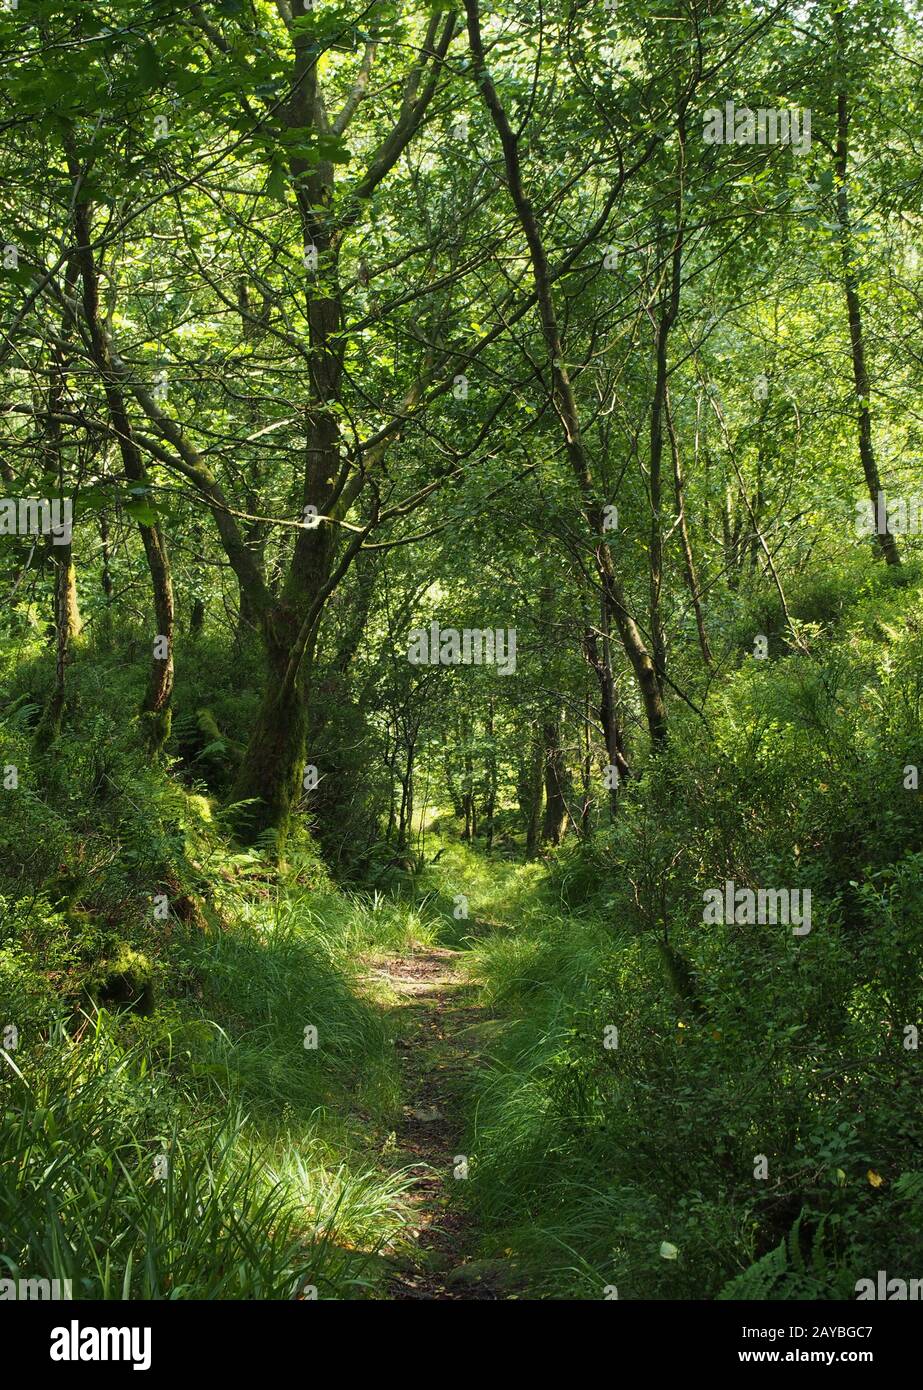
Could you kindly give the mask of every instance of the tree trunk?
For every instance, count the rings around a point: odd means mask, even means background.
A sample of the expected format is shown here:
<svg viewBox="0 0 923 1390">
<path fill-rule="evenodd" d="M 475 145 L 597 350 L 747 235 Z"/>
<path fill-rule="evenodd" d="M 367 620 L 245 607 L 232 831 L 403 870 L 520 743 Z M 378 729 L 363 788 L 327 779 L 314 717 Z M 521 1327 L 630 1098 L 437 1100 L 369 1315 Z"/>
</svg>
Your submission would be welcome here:
<svg viewBox="0 0 923 1390">
<path fill-rule="evenodd" d="M 165 540 L 159 526 L 140 525 L 140 529 L 152 582 L 157 632 L 154 657 L 150 665 L 147 689 L 141 707 L 142 723 L 149 748 L 155 752 L 161 749 L 169 738 L 172 718 L 171 699 L 174 681 L 174 665 L 173 650 L 175 619 L 172 579 Z"/>
<path fill-rule="evenodd" d="M 230 795 L 232 804 L 231 821 L 238 837 L 250 843 L 266 832 L 274 832 L 280 845 L 288 832 L 293 807 L 302 789 L 306 756 L 307 714 L 306 687 L 313 655 L 313 642 L 301 661 L 293 661 L 299 627 L 295 613 L 280 606 L 264 623 L 268 678 L 261 704 Z"/>
<path fill-rule="evenodd" d="M 486 763 L 487 787 L 484 805 L 485 830 L 486 849 L 491 849 L 493 844 L 498 774 L 496 751 L 494 740 L 494 717 L 492 697 L 488 702 L 487 719 L 485 732 L 488 743 Z"/>
<path fill-rule="evenodd" d="M 668 392 L 665 402 L 666 414 L 672 456 L 674 488 L 687 588 L 694 611 L 700 647 L 705 665 L 708 670 L 713 670 L 713 658 L 705 624 L 692 546 L 687 524 L 685 502 L 685 486 L 679 445 L 671 410 Z"/>
<path fill-rule="evenodd" d="M 591 813 L 593 800 L 592 789 L 592 749 L 590 729 L 590 698 L 588 692 L 585 698 L 583 731 L 584 735 L 584 755 L 582 765 L 582 778 L 583 782 L 581 808 L 581 836 L 585 839 L 589 836 L 591 824 Z"/>
<path fill-rule="evenodd" d="M 538 852 L 540 844 L 544 790 L 543 774 L 544 764 L 544 750 L 541 729 L 535 725 L 531 732 L 528 756 L 521 760 L 518 791 L 520 812 L 526 831 L 526 854 L 533 858 Z"/>
<path fill-rule="evenodd" d="M 545 812 L 542 829 L 542 842 L 555 846 L 559 845 L 563 837 L 567 821 L 567 807 L 565 794 L 566 778 L 566 767 L 561 741 L 561 722 L 560 717 L 546 723 L 543 729 L 544 753 Z"/>
<path fill-rule="evenodd" d="M 138 522 L 151 578 L 157 629 L 147 687 L 141 707 L 142 722 L 149 747 L 155 752 L 162 748 L 170 735 L 171 721 L 170 703 L 173 687 L 174 604 L 171 572 L 165 540 L 158 525 Z M 121 389 L 114 371 L 100 310 L 98 276 L 92 245 L 91 213 L 87 202 L 76 202 L 73 217 L 77 244 L 76 257 L 80 267 L 83 292 L 83 305 L 94 361 L 102 377 L 109 415 L 117 437 L 126 477 L 134 483 L 146 485 L 147 477 L 141 455 L 135 442 Z M 71 173 L 76 182 L 81 171 L 71 160 Z"/>
<path fill-rule="evenodd" d="M 860 457 L 874 517 L 879 516 L 879 499 L 882 489 L 873 443 L 870 404 L 870 382 L 866 360 L 861 301 L 853 261 L 853 251 L 847 185 L 849 112 L 846 92 L 841 90 L 837 98 L 837 132 L 836 161 L 837 189 L 836 204 L 849 326 L 854 385 L 858 408 L 858 437 Z M 900 565 L 900 557 L 894 535 L 886 528 L 882 535 L 876 524 L 873 542 L 888 565 Z"/>
<path fill-rule="evenodd" d="M 465 824 L 462 838 L 469 843 L 474 839 L 478 832 L 477 809 L 474 782 L 474 770 L 471 743 L 472 730 L 466 719 L 463 725 L 464 756 L 463 803 Z"/>
<path fill-rule="evenodd" d="M 308 683 L 333 555 L 332 529 L 321 520 L 333 500 L 340 469 L 338 423 L 331 405 L 337 398 L 342 367 L 341 312 L 330 218 L 325 213 L 333 198 L 333 167 L 328 160 L 311 165 L 295 157 L 290 165 L 300 219 L 304 251 L 322 257 L 325 290 L 319 293 L 313 284 L 305 292 L 312 360 L 309 399 L 305 409 L 306 443 L 302 497 L 304 525 L 298 530 L 293 558 L 280 601 L 262 618 L 271 678 L 232 791 L 235 831 L 248 840 L 272 829 L 282 844 L 301 781 L 306 745 Z M 316 65 L 310 61 L 302 74 L 306 89 L 295 94 L 288 120 L 294 126 L 296 105 L 303 125 L 308 123 L 312 86 L 316 81 Z M 302 34 L 296 41 L 296 63 L 303 64 L 308 39 Z M 310 606 L 314 609 L 312 626 L 297 621 L 295 615 Z"/>
<path fill-rule="evenodd" d="M 205 609 L 204 600 L 200 597 L 195 597 L 190 614 L 189 631 L 190 637 L 194 639 L 198 638 L 204 629 Z"/>
<path fill-rule="evenodd" d="M 36 752 L 41 753 L 47 750 L 60 734 L 66 694 L 66 671 L 71 658 L 71 646 L 79 638 L 82 626 L 79 611 L 72 545 L 69 540 L 66 545 L 48 544 L 55 568 L 54 601 L 55 648 L 56 652 L 55 680 L 50 699 L 37 729 L 34 742 Z M 63 498 L 65 488 L 63 439 L 60 423 L 55 417 L 64 408 L 69 354 L 62 345 L 71 338 L 73 331 L 73 315 L 68 307 L 64 314 L 61 330 L 61 345 L 53 348 L 48 380 L 46 437 L 44 471 L 50 496 L 56 493 Z M 64 274 L 68 299 L 72 296 L 77 276 L 75 261 L 71 259 Z"/>
<path fill-rule="evenodd" d="M 99 531 L 102 567 L 100 583 L 105 597 L 105 606 L 103 616 L 104 629 L 107 639 L 111 636 L 113 594 L 114 596 L 114 585 L 111 572 L 111 553 L 108 517 L 103 512 L 99 519 Z"/>
<path fill-rule="evenodd" d="M 532 763 L 532 782 L 533 790 L 527 829 L 527 852 L 531 857 L 537 853 L 541 842 L 541 830 L 543 813 L 544 791 L 543 769 L 544 763 L 544 753 L 543 742 L 540 732 L 536 727 L 533 738 Z"/>
<path fill-rule="evenodd" d="M 458 819 L 464 819 L 464 806 L 463 797 L 458 788 L 451 765 L 451 755 L 447 745 L 443 754 L 443 764 L 447 788 L 454 816 Z"/>
<path fill-rule="evenodd" d="M 667 717 L 656 669 L 631 613 L 622 587 L 616 576 L 609 548 L 603 539 L 604 505 L 596 493 L 589 458 L 583 442 L 580 418 L 567 368 L 553 298 L 551 277 L 546 254 L 534 209 L 523 188 L 518 146 L 520 137 L 513 132 L 486 66 L 477 0 L 465 0 L 474 71 L 481 96 L 501 140 L 509 191 L 528 245 L 536 294 L 549 361 L 552 383 L 552 397 L 561 426 L 568 459 L 581 496 L 584 520 L 596 541 L 593 552 L 597 571 L 638 685 L 652 742 L 656 748 L 667 739 Z"/>
<path fill-rule="evenodd" d="M 610 817 L 614 820 L 617 814 L 620 783 L 632 775 L 626 754 L 611 659 L 610 625 L 605 593 L 601 601 L 601 637 L 590 627 L 584 636 L 584 648 L 588 661 L 596 673 L 600 689 L 599 717 L 604 739 L 608 768 L 614 770 L 607 776 Z"/>
<path fill-rule="evenodd" d="M 71 547 L 60 548 L 67 552 L 57 555 L 55 572 L 55 597 L 56 655 L 55 680 L 51 695 L 35 733 L 33 750 L 40 755 L 48 750 L 60 734 L 66 693 L 66 671 L 71 659 L 71 641 L 80 634 L 79 615 L 76 610 L 76 588 L 74 567 L 71 558 Z"/>
</svg>

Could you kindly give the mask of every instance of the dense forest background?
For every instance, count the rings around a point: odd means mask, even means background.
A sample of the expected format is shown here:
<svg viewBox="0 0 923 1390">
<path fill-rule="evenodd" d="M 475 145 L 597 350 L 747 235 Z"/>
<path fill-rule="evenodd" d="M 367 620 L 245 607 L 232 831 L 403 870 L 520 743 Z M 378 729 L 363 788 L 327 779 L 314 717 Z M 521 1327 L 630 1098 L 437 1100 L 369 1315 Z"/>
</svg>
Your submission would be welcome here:
<svg viewBox="0 0 923 1390">
<path fill-rule="evenodd" d="M 71 1279 L 78 1298 L 856 1298 L 862 1279 L 923 1276 L 923 1115 L 918 1031 L 923 1025 L 923 626 L 923 14 L 912 0 L 679 0 L 430 2 L 13 0 L 0 11 L 0 1113 L 0 1276 Z"/>
</svg>

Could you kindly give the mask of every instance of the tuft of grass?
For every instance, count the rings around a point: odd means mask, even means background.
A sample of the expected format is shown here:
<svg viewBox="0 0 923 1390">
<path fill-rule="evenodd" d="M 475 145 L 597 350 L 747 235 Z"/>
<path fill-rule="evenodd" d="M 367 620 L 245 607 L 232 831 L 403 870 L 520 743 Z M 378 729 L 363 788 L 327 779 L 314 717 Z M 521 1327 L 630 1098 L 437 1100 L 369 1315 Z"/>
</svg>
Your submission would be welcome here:
<svg viewBox="0 0 923 1390">
<path fill-rule="evenodd" d="M 320 1298 L 366 1286 L 368 1259 L 399 1230 L 401 1182 L 360 1171 L 311 1169 L 300 1155 L 289 1152 L 284 1163 L 273 1166 L 238 1104 L 202 1110 L 198 1087 L 175 1065 L 165 1065 L 162 1049 L 142 1040 L 126 1045 L 111 1017 L 100 1012 L 78 1043 L 60 1037 L 18 1061 L 3 1053 L 5 1102 L 0 1134 L 0 1220 L 4 1233 L 3 1262 L 11 1277 L 71 1279 L 76 1298 L 286 1298 L 303 1283 L 317 1287 Z"/>
</svg>

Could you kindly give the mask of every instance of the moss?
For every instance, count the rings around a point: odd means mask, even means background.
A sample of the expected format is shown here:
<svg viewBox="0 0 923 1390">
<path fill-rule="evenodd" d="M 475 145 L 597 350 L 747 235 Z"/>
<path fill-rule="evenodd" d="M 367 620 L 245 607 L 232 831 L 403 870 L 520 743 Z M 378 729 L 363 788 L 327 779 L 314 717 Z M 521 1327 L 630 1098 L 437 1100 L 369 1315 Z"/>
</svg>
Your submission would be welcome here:
<svg viewBox="0 0 923 1390">
<path fill-rule="evenodd" d="M 146 745 L 151 753 L 158 754 L 169 740 L 172 728 L 172 709 L 168 705 L 164 709 L 157 711 L 142 710 L 140 717 L 143 737 Z"/>
<path fill-rule="evenodd" d="M 122 943 L 117 948 L 115 954 L 98 964 L 87 978 L 87 989 L 94 1001 L 111 1009 L 130 1009 L 140 1014 L 148 1015 L 154 1012 L 153 969 L 149 960 L 145 955 Z"/>
<path fill-rule="evenodd" d="M 290 702 L 274 712 L 264 710 L 261 714 L 240 767 L 231 796 L 232 804 L 225 813 L 237 838 L 245 844 L 254 844 L 263 837 L 273 838 L 278 851 L 284 847 L 301 785 L 305 740 L 305 717 L 303 707 L 296 702 Z"/>
<path fill-rule="evenodd" d="M 196 719 L 199 729 L 210 744 L 221 743 L 223 754 L 227 760 L 235 766 L 239 765 L 245 752 L 243 745 L 222 732 L 212 711 L 206 707 L 200 707 L 196 714 Z"/>
</svg>

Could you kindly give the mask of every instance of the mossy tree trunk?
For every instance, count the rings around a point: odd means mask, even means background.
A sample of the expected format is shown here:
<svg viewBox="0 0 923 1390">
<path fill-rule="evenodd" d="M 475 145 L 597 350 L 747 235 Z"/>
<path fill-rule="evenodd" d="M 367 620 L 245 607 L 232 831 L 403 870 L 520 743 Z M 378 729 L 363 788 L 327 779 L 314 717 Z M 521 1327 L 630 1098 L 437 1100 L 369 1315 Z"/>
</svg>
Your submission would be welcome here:
<svg viewBox="0 0 923 1390">
<path fill-rule="evenodd" d="M 175 618 L 171 570 L 165 538 L 158 524 L 139 521 L 138 526 L 150 571 L 157 628 L 145 694 L 141 706 L 141 717 L 146 741 L 153 752 L 159 751 L 169 738 L 171 726 L 171 699 L 174 681 L 174 660 L 173 653 Z M 73 216 L 77 244 L 76 257 L 81 273 L 83 307 L 94 361 L 102 377 L 109 415 L 117 439 L 126 476 L 133 483 L 147 487 L 147 476 L 142 457 L 135 440 L 105 332 L 100 305 L 98 272 L 92 245 L 92 217 L 89 203 L 77 200 Z M 79 165 L 71 158 L 71 173 L 76 185 L 80 177 Z"/>
<path fill-rule="evenodd" d="M 420 51 L 405 75 L 398 117 L 358 179 L 350 178 L 349 196 L 336 205 L 333 161 L 292 154 L 287 168 L 301 224 L 305 271 L 307 398 L 304 410 L 306 443 L 301 501 L 305 520 L 310 515 L 319 524 L 298 530 L 293 559 L 280 596 L 269 588 L 250 540 L 243 533 L 211 465 L 180 426 L 162 408 L 111 348 L 100 323 L 93 353 L 106 387 L 114 420 L 120 391 L 129 392 L 159 433 L 158 441 L 144 440 L 166 464 L 194 486 L 210 508 L 224 549 L 241 587 L 243 609 L 257 623 L 267 653 L 268 685 L 232 795 L 235 801 L 251 801 L 236 817 L 240 833 L 252 838 L 268 828 L 285 833 L 305 756 L 305 702 L 318 626 L 326 602 L 380 517 L 377 489 L 367 487 L 391 445 L 401 437 L 406 412 L 421 398 L 430 365 L 405 393 L 400 412 L 358 461 L 352 449 L 341 454 L 339 413 L 345 339 L 338 263 L 344 238 L 361 217 L 369 199 L 418 132 L 444 77 L 446 56 L 455 31 L 455 13 L 431 15 Z M 306 130 L 326 138 L 343 135 L 363 96 L 363 78 L 331 124 L 325 104 L 311 21 L 284 6 L 278 11 L 290 34 L 293 55 L 288 84 L 289 97 L 278 109 L 279 120 L 298 136 L 292 148 L 304 147 Z M 338 549 L 332 537 L 359 496 L 369 496 L 366 524 Z M 87 273 L 84 283 L 96 285 L 89 233 L 78 234 Z M 132 438 L 124 411 L 115 429 L 121 445 Z M 242 316 L 250 314 L 246 292 L 237 302 Z M 264 304 L 259 322 L 267 321 L 272 306 Z"/>
</svg>

